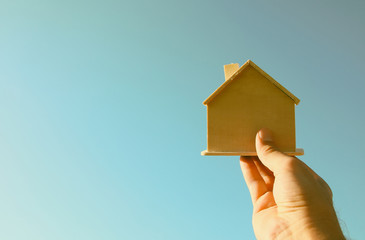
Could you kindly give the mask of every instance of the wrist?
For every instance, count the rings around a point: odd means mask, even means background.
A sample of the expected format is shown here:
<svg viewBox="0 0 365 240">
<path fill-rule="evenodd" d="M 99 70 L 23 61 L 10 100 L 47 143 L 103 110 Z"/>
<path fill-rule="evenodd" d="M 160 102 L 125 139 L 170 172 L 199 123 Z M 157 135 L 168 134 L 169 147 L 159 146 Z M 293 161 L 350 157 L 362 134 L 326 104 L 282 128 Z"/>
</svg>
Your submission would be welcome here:
<svg viewBox="0 0 365 240">
<path fill-rule="evenodd" d="M 302 239 L 329 240 L 346 240 L 343 234 L 340 226 L 338 222 L 337 217 L 333 219 L 325 217 L 327 218 L 322 218 L 315 221 L 311 220 L 310 222 L 304 223 L 306 222 L 299 223 L 292 229 L 293 239 L 298 239 L 298 240 Z"/>
</svg>

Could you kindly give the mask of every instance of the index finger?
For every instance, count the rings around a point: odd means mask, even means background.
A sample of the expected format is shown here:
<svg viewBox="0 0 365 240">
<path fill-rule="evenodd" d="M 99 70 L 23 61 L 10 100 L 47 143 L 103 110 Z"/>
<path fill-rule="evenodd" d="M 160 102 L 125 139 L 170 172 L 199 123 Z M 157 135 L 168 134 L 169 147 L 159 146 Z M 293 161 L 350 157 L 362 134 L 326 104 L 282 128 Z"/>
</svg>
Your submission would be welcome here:
<svg viewBox="0 0 365 240">
<path fill-rule="evenodd" d="M 253 161 L 254 157 L 247 157 L 241 156 L 240 159 L 240 164 L 241 168 L 245 181 L 250 193 L 253 204 L 264 194 L 268 191 L 268 189 L 264 180 L 260 174 L 255 163 Z"/>
</svg>

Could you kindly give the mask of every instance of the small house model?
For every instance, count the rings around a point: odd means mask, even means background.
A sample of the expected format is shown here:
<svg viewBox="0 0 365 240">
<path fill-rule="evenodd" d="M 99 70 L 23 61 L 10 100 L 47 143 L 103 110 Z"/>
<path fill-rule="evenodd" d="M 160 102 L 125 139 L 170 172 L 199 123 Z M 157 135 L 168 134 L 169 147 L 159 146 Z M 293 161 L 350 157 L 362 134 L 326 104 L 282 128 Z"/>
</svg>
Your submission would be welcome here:
<svg viewBox="0 0 365 240">
<path fill-rule="evenodd" d="M 241 68 L 237 63 L 224 66 L 225 82 L 208 97 L 203 103 L 207 108 L 207 112 L 208 134 L 207 139 L 208 143 L 207 150 L 203 151 L 201 155 L 230 155 L 253 156 L 257 155 L 255 147 L 255 137 L 257 132 L 262 128 L 269 128 L 273 133 L 274 140 L 278 149 L 290 155 L 304 155 L 303 149 L 296 148 L 295 125 L 295 107 L 300 100 L 250 60 L 248 60 Z"/>
</svg>

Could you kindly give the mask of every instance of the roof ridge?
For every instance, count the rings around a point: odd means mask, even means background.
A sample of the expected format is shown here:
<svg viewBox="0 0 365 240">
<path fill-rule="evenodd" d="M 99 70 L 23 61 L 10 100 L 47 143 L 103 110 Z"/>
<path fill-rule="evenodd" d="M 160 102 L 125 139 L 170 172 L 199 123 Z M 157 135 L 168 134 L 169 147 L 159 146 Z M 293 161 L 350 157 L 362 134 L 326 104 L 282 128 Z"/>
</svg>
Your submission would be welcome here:
<svg viewBox="0 0 365 240">
<path fill-rule="evenodd" d="M 206 105 L 212 100 L 228 85 L 245 69 L 250 65 L 255 68 L 258 72 L 277 87 L 284 93 L 293 100 L 296 105 L 298 105 L 300 101 L 297 97 L 288 90 L 263 70 L 259 67 L 252 61 L 249 59 L 227 80 L 210 95 L 202 104 Z"/>
</svg>

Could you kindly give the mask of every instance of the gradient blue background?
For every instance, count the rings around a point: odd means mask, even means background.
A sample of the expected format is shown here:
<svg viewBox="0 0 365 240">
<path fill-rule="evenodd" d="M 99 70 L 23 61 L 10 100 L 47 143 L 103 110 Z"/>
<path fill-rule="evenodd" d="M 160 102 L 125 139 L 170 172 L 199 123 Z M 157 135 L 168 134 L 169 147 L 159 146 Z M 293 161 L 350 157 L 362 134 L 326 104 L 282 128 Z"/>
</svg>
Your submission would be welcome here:
<svg viewBox="0 0 365 240">
<path fill-rule="evenodd" d="M 305 155 L 301 158 L 329 183 L 334 193 L 334 203 L 346 235 L 352 239 L 364 239 L 365 163 L 364 149 L 365 37 L 365 1 L 169 1 L 165 0 L 109 1 L 40 1 L 0 0 L 0 238 L 5 240 L 148 239 L 254 239 L 251 223 L 251 201 L 240 171 L 238 157 L 202 157 L 199 152 L 206 149 L 206 110 L 202 103 L 224 80 L 223 65 L 234 62 L 243 63 L 249 58 L 303 101 L 296 107 L 297 146 L 305 149 Z"/>
</svg>

